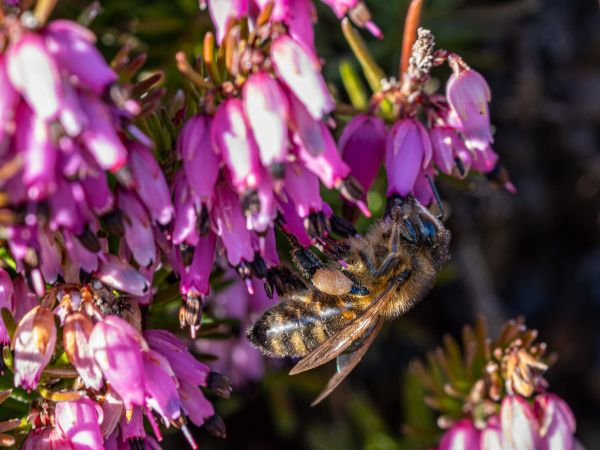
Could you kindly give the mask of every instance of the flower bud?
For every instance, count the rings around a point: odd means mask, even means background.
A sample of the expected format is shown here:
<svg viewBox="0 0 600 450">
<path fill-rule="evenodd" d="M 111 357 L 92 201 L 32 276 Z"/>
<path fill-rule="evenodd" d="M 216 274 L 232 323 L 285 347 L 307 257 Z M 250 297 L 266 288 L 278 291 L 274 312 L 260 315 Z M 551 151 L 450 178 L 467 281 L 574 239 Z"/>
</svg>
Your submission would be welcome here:
<svg viewBox="0 0 600 450">
<path fill-rule="evenodd" d="M 211 120 L 208 116 L 198 115 L 188 119 L 180 132 L 177 143 L 177 147 L 179 154 L 182 159 L 187 181 L 197 196 L 203 201 L 208 201 L 211 199 L 216 181 L 218 177 L 220 169 L 220 159 L 214 149 L 210 138 Z"/>
<path fill-rule="evenodd" d="M 488 103 L 491 101 L 491 93 L 488 85 L 484 78 L 476 70 L 458 68 L 450 77 L 446 86 L 446 94 L 450 105 L 460 121 L 461 128 L 467 138 L 467 143 L 475 149 L 482 150 L 494 141 L 491 132 Z"/>
<path fill-rule="evenodd" d="M 115 73 L 109 66 L 95 46 L 95 36 L 91 31 L 72 21 L 64 20 L 57 20 L 48 24 L 46 28 L 46 45 L 62 69 L 66 69 L 79 85 L 92 90 L 97 94 L 102 94 L 107 85 L 115 81 L 117 77 Z"/>
<path fill-rule="evenodd" d="M 236 98 L 227 100 L 220 105 L 216 113 L 211 130 L 211 137 L 215 147 L 219 150 L 231 176 L 231 180 L 237 192 L 242 193 L 249 188 L 256 188 L 259 182 L 260 165 L 257 146 L 244 114 L 242 102 Z"/>
<path fill-rule="evenodd" d="M 209 280 L 215 256 L 216 236 L 212 231 L 205 236 L 200 237 L 198 242 L 194 250 L 194 255 L 191 264 L 186 267 L 182 267 L 180 271 L 181 275 L 180 290 L 183 295 L 191 294 L 196 296 L 209 294 L 210 288 Z"/>
<path fill-rule="evenodd" d="M 103 169 L 115 172 L 125 164 L 127 157 L 127 151 L 120 139 L 115 129 L 111 112 L 106 105 L 101 102 L 97 97 L 90 95 L 85 95 L 82 99 L 82 106 L 87 117 L 88 125 L 81 135 L 82 141 L 98 163 Z"/>
<path fill-rule="evenodd" d="M 18 126 L 16 132 L 16 145 L 24 154 L 22 181 L 26 189 L 27 196 L 30 200 L 38 201 L 48 196 L 56 187 L 56 177 L 55 168 L 57 157 L 57 150 L 51 142 L 46 123 L 43 119 L 33 114 L 30 109 L 23 105 L 17 110 L 16 119 Z"/>
<path fill-rule="evenodd" d="M 319 181 L 316 175 L 311 172 L 301 164 L 291 163 L 286 166 L 285 177 L 285 191 L 289 197 L 293 200 L 296 212 L 300 218 L 305 219 L 312 212 L 317 212 L 322 210 L 323 205 L 323 201 L 320 195 L 320 188 Z"/>
<path fill-rule="evenodd" d="M 252 261 L 254 257 L 254 250 L 252 244 L 251 232 L 246 228 L 246 222 L 241 209 L 239 200 L 237 196 L 225 181 L 217 185 L 215 203 L 212 213 L 219 234 L 227 252 L 227 259 L 231 265 L 236 266 L 243 260 L 248 261 Z"/>
<path fill-rule="evenodd" d="M 129 160 L 129 166 L 136 185 L 136 192 L 150 213 L 152 219 L 162 225 L 168 224 L 172 219 L 174 212 L 169 189 L 163 173 L 151 150 L 138 143 L 131 143 L 129 147 L 130 151 Z"/>
<path fill-rule="evenodd" d="M 437 450 L 480 450 L 480 432 L 478 431 L 470 420 L 463 420 L 453 425 L 443 436 L 439 446 Z"/>
<path fill-rule="evenodd" d="M 259 72 L 254 74 L 245 82 L 243 90 L 243 97 L 245 112 L 253 132 L 259 151 L 260 160 L 264 166 L 268 167 L 276 163 L 283 163 L 286 158 L 288 146 L 288 131 L 289 109 L 288 100 L 285 93 L 277 81 L 265 72 Z"/>
<path fill-rule="evenodd" d="M 216 37 L 219 44 L 221 43 L 225 35 L 228 25 L 231 20 L 240 19 L 248 13 L 248 0 L 207 0 L 210 15 L 213 23 L 216 29 Z"/>
<path fill-rule="evenodd" d="M 200 389 L 193 384 L 185 380 L 180 380 L 179 388 L 178 392 L 181 400 L 182 407 L 189 420 L 197 426 L 202 426 L 206 420 L 214 415 L 214 409 L 212 403 L 208 401 Z"/>
<path fill-rule="evenodd" d="M 181 404 L 177 389 L 178 382 L 169 363 L 166 358 L 157 352 L 150 350 L 142 353 L 145 377 L 145 383 L 146 399 L 148 406 L 157 412 L 167 422 L 177 419 L 181 413 Z"/>
<path fill-rule="evenodd" d="M 141 275 L 137 270 L 116 256 L 110 254 L 105 256 L 105 260 L 101 261 L 95 276 L 105 284 L 119 290 L 135 296 L 142 296 L 147 292 L 150 287 L 148 280 Z"/>
<path fill-rule="evenodd" d="M 145 380 L 141 346 L 140 341 L 141 337 L 131 325 L 116 316 L 108 316 L 95 325 L 89 339 L 89 346 L 95 360 L 112 389 L 121 397 L 128 411 L 135 405 L 145 405 Z"/>
<path fill-rule="evenodd" d="M 343 160 L 350 168 L 351 175 L 358 180 L 365 192 L 367 192 L 376 176 L 381 165 L 385 152 L 385 146 L 387 131 L 384 121 L 380 117 L 364 114 L 358 114 L 345 127 L 339 139 L 338 145 Z"/>
<path fill-rule="evenodd" d="M 502 401 L 500 413 L 501 421 L 501 425 L 505 441 L 510 448 L 522 450 L 538 450 L 540 444 L 539 440 L 538 425 L 532 409 L 529 403 L 523 398 L 519 396 L 507 396 Z"/>
<path fill-rule="evenodd" d="M 498 416 L 492 416 L 488 421 L 486 427 L 482 430 L 481 435 L 481 449 L 486 450 L 507 450 L 507 446 L 506 446 L 500 425 L 500 420 Z"/>
<path fill-rule="evenodd" d="M 89 317 L 80 312 L 73 312 L 66 317 L 63 330 L 63 344 L 66 355 L 81 377 L 86 387 L 98 390 L 103 386 L 102 372 L 96 363 L 90 350 L 89 339 L 94 325 Z"/>
<path fill-rule="evenodd" d="M 387 137 L 386 148 L 386 167 L 388 182 L 387 195 L 397 194 L 405 196 L 412 192 L 418 175 L 423 168 L 427 167 L 432 157 L 431 143 L 423 125 L 415 119 L 407 118 L 396 123 Z"/>
<path fill-rule="evenodd" d="M 20 321 L 15 331 L 12 345 L 15 351 L 14 364 L 14 380 L 15 386 L 21 386 L 28 391 L 36 388 L 43 370 L 50 360 L 54 352 L 57 334 L 53 315 L 51 310 L 45 307 L 37 306 L 28 312 Z"/>
<path fill-rule="evenodd" d="M 315 156 L 303 146 L 298 147 L 298 155 L 300 160 L 307 168 L 318 176 L 326 187 L 330 188 L 339 187 L 341 181 L 349 175 L 350 169 L 346 163 L 342 159 L 339 153 L 335 142 L 329 130 L 324 124 L 320 123 L 320 127 L 322 136 L 325 146 L 322 152 Z"/>
<path fill-rule="evenodd" d="M 102 414 L 102 410 L 98 404 L 86 397 L 73 401 L 61 401 L 56 403 L 55 414 L 56 423 L 58 427 L 70 442 L 77 448 L 95 450 L 103 449 L 103 437 L 100 428 L 100 424 L 103 420 Z"/>
<path fill-rule="evenodd" d="M 43 37 L 34 32 L 24 32 L 20 38 L 9 45 L 6 54 L 8 76 L 14 88 L 20 92 L 38 117 L 45 120 L 52 120 L 58 115 L 62 102 L 62 85 L 59 70 L 55 61 L 46 48 Z"/>
<path fill-rule="evenodd" d="M 271 56 L 276 73 L 278 77 L 304 105 L 312 117 L 317 120 L 326 114 L 333 110 L 334 104 L 321 73 L 319 61 L 314 53 L 308 48 L 284 34 L 278 37 L 271 45 Z"/>
<path fill-rule="evenodd" d="M 535 411 L 540 421 L 541 450 L 572 450 L 575 444 L 573 435 L 575 431 L 576 427 L 575 419 L 570 408 L 561 398 L 554 394 L 539 394 L 535 400 Z"/>
<path fill-rule="evenodd" d="M 147 212 L 133 193 L 121 189 L 118 193 L 118 199 L 119 207 L 124 215 L 124 236 L 128 247 L 131 251 L 135 260 L 140 266 L 147 267 L 151 265 L 156 255 L 156 250 L 154 240 L 154 234 L 151 222 Z"/>
</svg>

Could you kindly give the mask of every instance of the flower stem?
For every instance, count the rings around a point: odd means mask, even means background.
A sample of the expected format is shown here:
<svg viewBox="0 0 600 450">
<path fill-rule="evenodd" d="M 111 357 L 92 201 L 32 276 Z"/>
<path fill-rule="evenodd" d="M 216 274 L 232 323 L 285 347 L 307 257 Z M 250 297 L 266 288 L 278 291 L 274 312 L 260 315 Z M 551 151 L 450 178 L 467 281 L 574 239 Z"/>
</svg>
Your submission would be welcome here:
<svg viewBox="0 0 600 450">
<path fill-rule="evenodd" d="M 419 25 L 423 1 L 421 0 L 412 0 L 409 6 L 405 20 L 401 53 L 399 79 L 402 79 L 403 74 L 406 72 L 411 54 L 412 48 L 417 36 L 417 29 Z"/>
<path fill-rule="evenodd" d="M 39 26 L 43 26 L 56 6 L 57 0 L 38 0 L 35 7 L 34 11 L 34 15 L 36 18 Z"/>
<path fill-rule="evenodd" d="M 352 50 L 362 67 L 368 82 L 374 92 L 379 91 L 381 86 L 381 80 L 385 78 L 385 73 L 378 65 L 370 53 L 365 43 L 358 33 L 347 18 L 342 19 L 342 31 Z"/>
<path fill-rule="evenodd" d="M 176 54 L 176 61 L 178 70 L 184 75 L 189 78 L 192 83 L 199 87 L 203 89 L 210 89 L 214 87 L 212 83 L 204 79 L 188 62 L 184 52 L 181 51 Z"/>
</svg>

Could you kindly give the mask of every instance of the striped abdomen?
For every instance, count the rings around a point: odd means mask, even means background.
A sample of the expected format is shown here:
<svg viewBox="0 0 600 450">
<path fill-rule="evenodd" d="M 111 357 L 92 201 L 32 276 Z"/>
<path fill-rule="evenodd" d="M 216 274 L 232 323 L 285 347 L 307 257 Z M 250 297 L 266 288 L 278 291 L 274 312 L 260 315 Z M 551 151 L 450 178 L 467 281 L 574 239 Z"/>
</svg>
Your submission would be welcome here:
<svg viewBox="0 0 600 450">
<path fill-rule="evenodd" d="M 341 329 L 356 317 L 366 306 L 353 297 L 333 296 L 312 290 L 297 299 L 285 299 L 265 312 L 261 318 L 248 330 L 248 337 L 253 344 L 260 348 L 262 352 L 271 356 L 282 357 L 286 356 L 301 357 L 306 355 L 333 334 Z"/>
</svg>

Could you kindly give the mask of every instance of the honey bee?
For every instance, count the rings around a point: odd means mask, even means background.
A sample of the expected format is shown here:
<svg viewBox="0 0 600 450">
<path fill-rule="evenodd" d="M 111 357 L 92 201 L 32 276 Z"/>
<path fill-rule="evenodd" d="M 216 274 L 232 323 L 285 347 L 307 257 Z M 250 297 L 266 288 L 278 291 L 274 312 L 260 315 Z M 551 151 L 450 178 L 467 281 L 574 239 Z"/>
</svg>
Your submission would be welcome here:
<svg viewBox="0 0 600 450">
<path fill-rule="evenodd" d="M 393 199 L 385 218 L 374 224 L 365 236 L 355 235 L 345 240 L 347 250 L 343 262 L 332 262 L 326 265 L 312 251 L 297 246 L 292 249 L 292 258 L 304 278 L 284 267 L 276 267 L 268 276 L 281 298 L 280 302 L 266 311 L 247 332 L 248 339 L 265 354 L 272 357 L 298 357 L 302 358 L 290 372 L 291 375 L 315 368 L 337 357 L 337 370 L 313 404 L 320 402 L 344 379 L 363 357 L 386 319 L 394 318 L 404 313 L 427 294 L 433 285 L 436 274 L 449 259 L 450 234 L 441 221 L 415 199 L 410 197 Z"/>
</svg>

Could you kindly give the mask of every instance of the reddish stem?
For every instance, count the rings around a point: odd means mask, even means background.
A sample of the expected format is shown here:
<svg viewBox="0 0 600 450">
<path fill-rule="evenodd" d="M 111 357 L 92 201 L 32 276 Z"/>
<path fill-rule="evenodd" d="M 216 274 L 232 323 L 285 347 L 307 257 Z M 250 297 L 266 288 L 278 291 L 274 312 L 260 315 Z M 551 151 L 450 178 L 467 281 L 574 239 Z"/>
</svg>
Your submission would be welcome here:
<svg viewBox="0 0 600 450">
<path fill-rule="evenodd" d="M 400 62 L 400 69 L 399 78 L 401 79 L 403 75 L 407 70 L 412 49 L 412 47 L 416 39 L 418 27 L 420 23 L 420 18 L 423 2 L 423 0 L 412 0 L 409 6 L 405 20 L 403 35 L 402 48 Z"/>
</svg>

